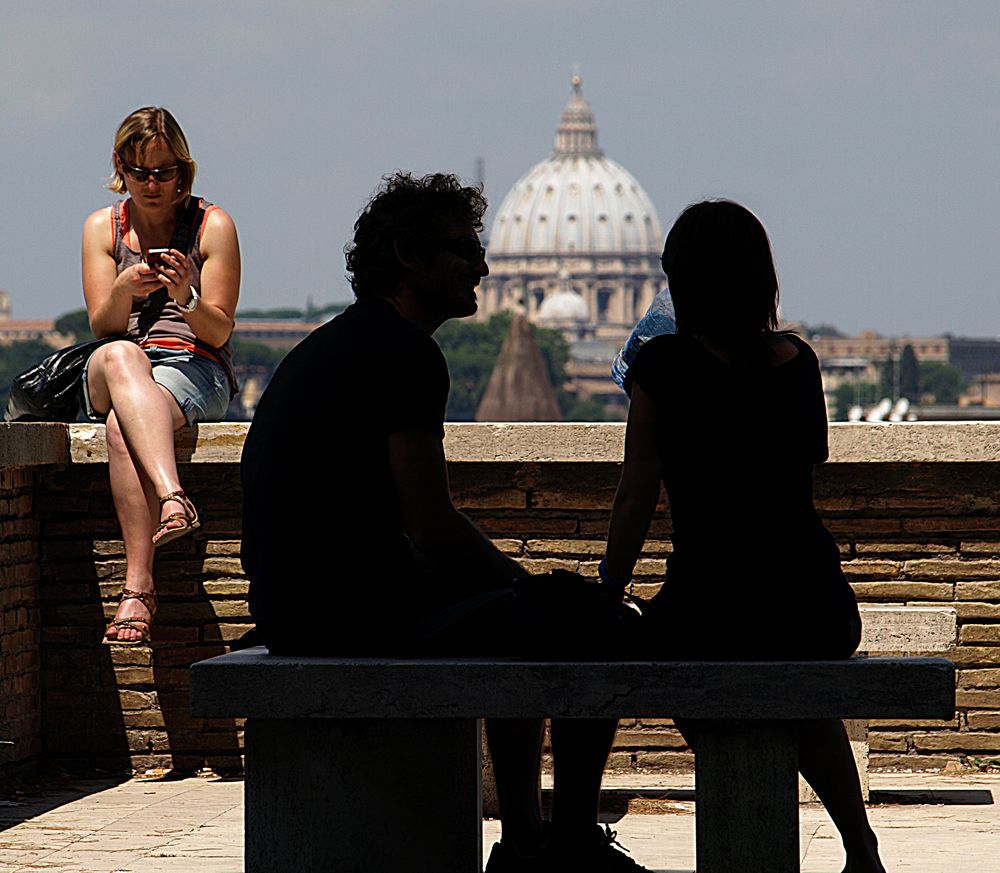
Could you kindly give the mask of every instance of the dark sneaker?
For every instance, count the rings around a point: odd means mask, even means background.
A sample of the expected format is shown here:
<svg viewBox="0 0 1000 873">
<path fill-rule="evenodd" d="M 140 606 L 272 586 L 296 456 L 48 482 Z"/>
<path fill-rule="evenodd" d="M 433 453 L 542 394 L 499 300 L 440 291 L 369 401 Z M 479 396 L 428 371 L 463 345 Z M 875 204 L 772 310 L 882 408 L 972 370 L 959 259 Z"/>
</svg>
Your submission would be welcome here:
<svg viewBox="0 0 1000 873">
<path fill-rule="evenodd" d="M 586 839 L 569 844 L 550 843 L 548 848 L 547 867 L 549 871 L 561 873 L 652 873 L 628 856 L 627 851 L 616 839 L 617 833 L 605 825 L 603 831 L 598 825 Z"/>
<path fill-rule="evenodd" d="M 502 840 L 493 845 L 488 861 L 485 868 L 485 873 L 548 873 L 550 867 L 546 862 L 546 852 L 544 847 L 529 855 L 520 853 L 512 843 Z"/>
</svg>

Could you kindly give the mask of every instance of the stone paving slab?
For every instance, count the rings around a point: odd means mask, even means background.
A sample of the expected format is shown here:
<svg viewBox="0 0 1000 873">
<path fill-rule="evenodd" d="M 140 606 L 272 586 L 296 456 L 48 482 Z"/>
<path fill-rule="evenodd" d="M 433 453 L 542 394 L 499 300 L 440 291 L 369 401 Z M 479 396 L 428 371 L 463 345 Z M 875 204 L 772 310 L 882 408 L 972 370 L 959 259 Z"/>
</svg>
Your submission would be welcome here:
<svg viewBox="0 0 1000 873">
<path fill-rule="evenodd" d="M 180 780 L 66 781 L 20 796 L 16 802 L 0 801 L 0 873 L 229 873 L 242 873 L 242 779 L 189 778 Z M 955 873 L 1000 873 L 1000 775 L 873 774 L 874 800 L 869 809 L 889 873 Z M 691 873 L 694 869 L 694 800 L 690 776 L 633 776 L 607 778 L 610 808 L 614 799 L 639 792 L 657 814 L 608 814 L 607 820 L 637 861 L 660 873 Z M 804 873 L 841 873 L 843 858 L 837 834 L 822 808 L 813 804 L 800 807 L 802 866 Z M 486 851 L 499 836 L 499 822 L 485 821 L 484 840 Z"/>
</svg>

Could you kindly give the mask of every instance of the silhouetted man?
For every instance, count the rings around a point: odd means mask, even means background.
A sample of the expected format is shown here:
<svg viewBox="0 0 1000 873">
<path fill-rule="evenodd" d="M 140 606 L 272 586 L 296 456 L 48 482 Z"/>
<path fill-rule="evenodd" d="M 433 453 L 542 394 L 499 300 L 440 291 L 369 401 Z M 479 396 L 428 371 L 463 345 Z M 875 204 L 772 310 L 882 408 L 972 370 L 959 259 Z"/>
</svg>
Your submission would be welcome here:
<svg viewBox="0 0 1000 873">
<path fill-rule="evenodd" d="M 446 363 L 431 334 L 447 320 L 476 312 L 476 285 L 489 273 L 478 234 L 487 203 L 479 190 L 463 186 L 454 176 L 438 174 L 418 179 L 401 172 L 389 177 L 359 218 L 346 260 L 357 302 L 313 333 L 285 357 L 260 401 L 245 444 L 242 466 L 244 500 L 242 560 L 250 581 L 250 607 L 262 639 L 272 653 L 349 655 L 510 654 L 509 593 L 512 579 L 526 574 L 516 562 L 504 555 L 452 504 L 442 441 L 449 382 Z M 491 854 L 488 873 L 573 869 L 640 871 L 596 825 L 600 780 L 616 727 L 614 721 L 554 721 L 552 731 L 557 780 L 552 825 L 542 823 L 537 796 L 542 720 L 497 720 L 486 725 L 497 781 L 504 835 Z"/>
</svg>

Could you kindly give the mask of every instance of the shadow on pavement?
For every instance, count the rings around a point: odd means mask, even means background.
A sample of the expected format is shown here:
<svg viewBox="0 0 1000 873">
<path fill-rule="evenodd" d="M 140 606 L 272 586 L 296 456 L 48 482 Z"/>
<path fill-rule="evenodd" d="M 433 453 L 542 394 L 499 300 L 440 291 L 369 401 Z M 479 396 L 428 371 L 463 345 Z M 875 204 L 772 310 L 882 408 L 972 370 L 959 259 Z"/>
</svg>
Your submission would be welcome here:
<svg viewBox="0 0 1000 873">
<path fill-rule="evenodd" d="M 889 789 L 887 790 L 871 790 L 870 795 L 870 804 L 885 805 L 992 805 L 996 802 L 990 789 L 929 789 L 923 790 Z"/>
<path fill-rule="evenodd" d="M 91 779 L 57 776 L 46 777 L 24 785 L 19 789 L 4 792 L 0 799 L 0 832 L 67 804 L 114 787 L 126 781 L 128 777 L 118 775 Z"/>
</svg>

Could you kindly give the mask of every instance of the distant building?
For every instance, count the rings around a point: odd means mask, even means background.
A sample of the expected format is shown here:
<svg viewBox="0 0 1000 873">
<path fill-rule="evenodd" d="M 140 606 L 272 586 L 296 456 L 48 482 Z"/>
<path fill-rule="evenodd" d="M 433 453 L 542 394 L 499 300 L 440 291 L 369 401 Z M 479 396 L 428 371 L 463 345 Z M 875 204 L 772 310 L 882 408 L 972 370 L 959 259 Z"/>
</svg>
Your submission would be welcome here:
<svg viewBox="0 0 1000 873">
<path fill-rule="evenodd" d="M 960 370 L 966 378 L 973 381 L 983 375 L 1000 373 L 1000 338 L 978 338 L 948 337 L 948 362 Z"/>
<path fill-rule="evenodd" d="M 600 395 L 623 406 L 625 399 L 606 371 L 628 334 L 665 283 L 659 260 L 664 239 L 655 207 L 636 179 L 599 149 L 594 115 L 582 95 L 581 77 L 573 75 L 571 96 L 560 117 L 553 152 L 516 182 L 501 202 L 488 235 L 488 257 L 491 273 L 480 285 L 478 318 L 485 319 L 497 312 L 510 311 L 525 315 L 531 322 L 561 330 L 570 343 L 573 358 L 567 369 L 582 395 Z M 599 369 L 601 385 L 581 387 Z"/>
<path fill-rule="evenodd" d="M 12 307 L 11 296 L 8 292 L 0 290 L 0 346 L 6 346 L 16 342 L 32 340 L 40 340 L 55 349 L 70 344 L 74 338 L 56 331 L 53 319 L 22 320 L 16 320 L 12 318 L 13 311 Z"/>
<path fill-rule="evenodd" d="M 975 378 L 963 397 L 961 405 L 965 407 L 979 407 L 996 410 L 1000 408 L 1000 373 L 985 373 Z"/>
<path fill-rule="evenodd" d="M 898 361 L 903 350 L 908 344 L 912 347 L 918 361 L 933 361 L 947 363 L 961 371 L 967 380 L 973 381 L 986 374 L 1000 373 L 1000 339 L 956 337 L 948 335 L 936 337 L 883 337 L 871 331 L 865 331 L 854 337 L 807 337 L 825 371 L 836 371 L 852 367 L 858 368 L 860 377 L 867 378 L 871 376 L 871 369 L 889 360 Z"/>
<path fill-rule="evenodd" d="M 918 360 L 950 362 L 950 349 L 951 339 L 945 336 L 929 338 L 913 337 L 882 337 L 872 331 L 864 331 L 855 337 L 805 337 L 816 353 L 822 366 L 826 367 L 828 362 L 844 359 L 866 359 L 872 362 L 881 362 L 890 359 L 898 360 L 903 348 L 907 345 L 911 345 Z"/>
<path fill-rule="evenodd" d="M 233 335 L 241 339 L 258 342 L 271 348 L 287 350 L 292 348 L 317 328 L 325 321 L 308 321 L 275 319 L 271 320 L 255 319 L 237 319 Z"/>
</svg>

